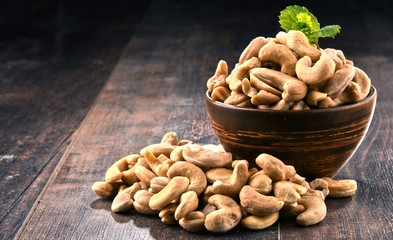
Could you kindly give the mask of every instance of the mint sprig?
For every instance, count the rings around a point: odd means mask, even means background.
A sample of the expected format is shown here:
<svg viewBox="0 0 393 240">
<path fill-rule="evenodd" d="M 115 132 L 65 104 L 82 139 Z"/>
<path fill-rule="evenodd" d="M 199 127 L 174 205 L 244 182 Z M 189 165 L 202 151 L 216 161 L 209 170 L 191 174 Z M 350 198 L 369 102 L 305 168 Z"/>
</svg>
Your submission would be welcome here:
<svg viewBox="0 0 393 240">
<path fill-rule="evenodd" d="M 280 12 L 279 21 L 281 26 L 287 33 L 291 30 L 295 30 L 302 31 L 308 38 L 310 43 L 315 43 L 319 49 L 318 43 L 318 39 L 321 38 L 330 37 L 334 38 L 336 34 L 340 33 L 341 26 L 337 25 L 330 25 L 320 28 L 320 25 L 316 17 L 305 7 L 301 7 L 297 5 L 289 6 L 287 8 Z"/>
</svg>

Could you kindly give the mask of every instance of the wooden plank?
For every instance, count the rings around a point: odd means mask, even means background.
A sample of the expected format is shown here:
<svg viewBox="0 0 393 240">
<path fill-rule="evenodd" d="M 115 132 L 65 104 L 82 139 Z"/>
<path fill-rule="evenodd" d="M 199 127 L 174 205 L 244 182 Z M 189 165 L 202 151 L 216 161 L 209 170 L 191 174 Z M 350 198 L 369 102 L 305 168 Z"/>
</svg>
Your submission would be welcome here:
<svg viewBox="0 0 393 240">
<path fill-rule="evenodd" d="M 40 200 L 39 204 L 20 235 L 20 239 L 136 239 L 273 239 L 319 239 L 338 238 L 389 239 L 392 234 L 392 191 L 389 181 L 393 175 L 391 165 L 391 98 L 392 84 L 384 75 L 391 72 L 392 59 L 384 55 L 380 57 L 372 55 L 369 38 L 364 40 L 365 50 L 358 55 L 348 54 L 368 72 L 379 91 L 379 99 L 374 120 L 366 139 L 353 158 L 337 177 L 357 179 L 360 191 L 353 197 L 339 200 L 327 200 L 328 216 L 322 223 L 308 228 L 298 227 L 294 221 L 282 221 L 263 231 L 249 231 L 239 227 L 226 234 L 215 234 L 204 231 L 200 233 L 189 233 L 176 226 L 169 226 L 161 223 L 158 217 L 143 216 L 135 212 L 116 214 L 110 212 L 110 201 L 97 198 L 89 189 L 95 180 L 103 180 L 106 169 L 116 160 L 130 153 L 137 153 L 144 146 L 159 142 L 164 132 L 175 131 L 182 138 L 201 143 L 218 143 L 209 125 L 203 101 L 206 80 L 212 75 L 219 59 L 226 59 L 232 68 L 243 47 L 254 37 L 259 35 L 272 36 L 277 31 L 276 16 L 285 3 L 266 6 L 266 14 L 261 14 L 262 6 L 230 3 L 223 5 L 211 2 L 200 8 L 200 2 L 171 5 L 155 1 L 150 7 L 129 44 L 120 61 L 79 130 L 79 134 L 67 154 L 63 156 L 63 164 L 56 177 Z M 350 37 L 359 39 L 360 30 L 366 23 L 362 22 L 354 28 L 356 17 L 347 24 L 354 31 L 344 35 L 359 34 Z M 338 17 L 345 20 L 350 6 L 332 4 L 344 8 Z M 338 39 L 335 44 L 344 46 L 349 49 L 352 44 Z M 329 11 L 321 13 L 321 19 L 328 19 Z M 262 21 L 263 29 L 255 25 Z M 368 60 L 371 55 L 374 61 Z"/>
<path fill-rule="evenodd" d="M 77 9 L 73 8 L 73 0 L 60 4 L 56 1 L 48 3 L 37 1 L 33 3 L 23 4 L 19 2 L 3 3 L 0 11 L 2 18 L 0 28 L 3 33 L 0 42 L 0 184 L 0 239 L 11 239 L 17 232 L 40 194 L 71 140 L 71 136 L 79 126 L 114 67 L 148 2 L 140 6 L 127 4 L 122 8 L 104 6 L 101 1 L 95 1 L 96 8 L 92 10 L 88 2 L 78 5 Z M 116 40 L 112 38 L 113 34 L 117 36 Z"/>
</svg>

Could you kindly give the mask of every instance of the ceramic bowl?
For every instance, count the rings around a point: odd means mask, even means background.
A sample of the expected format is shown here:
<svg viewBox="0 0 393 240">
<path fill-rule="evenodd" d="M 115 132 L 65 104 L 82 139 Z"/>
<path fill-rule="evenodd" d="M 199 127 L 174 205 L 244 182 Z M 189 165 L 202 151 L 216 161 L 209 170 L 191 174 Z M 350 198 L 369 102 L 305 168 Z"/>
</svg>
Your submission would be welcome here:
<svg viewBox="0 0 393 240">
<path fill-rule="evenodd" d="M 286 164 L 294 166 L 299 174 L 309 179 L 326 176 L 332 177 L 338 173 L 355 152 L 365 136 L 370 125 L 374 112 L 377 94 L 376 90 L 372 85 L 369 96 L 360 102 L 328 109 L 290 110 L 265 110 L 249 108 L 241 108 L 219 102 L 212 99 L 208 91 L 205 96 L 207 111 L 213 130 L 226 151 L 233 153 L 236 158 L 249 160 L 250 164 L 255 166 L 255 158 L 262 153 L 268 153 L 280 159 Z"/>
</svg>

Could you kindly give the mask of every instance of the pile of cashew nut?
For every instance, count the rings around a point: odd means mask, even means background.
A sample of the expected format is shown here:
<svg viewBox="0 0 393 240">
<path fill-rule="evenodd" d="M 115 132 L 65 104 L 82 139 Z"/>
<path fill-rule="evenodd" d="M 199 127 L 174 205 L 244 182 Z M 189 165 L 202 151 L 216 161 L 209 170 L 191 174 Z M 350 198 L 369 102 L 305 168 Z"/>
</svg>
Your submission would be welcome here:
<svg viewBox="0 0 393 240">
<path fill-rule="evenodd" d="M 329 48 L 321 50 L 310 44 L 306 36 L 301 31 L 289 31 L 288 33 L 280 32 L 273 38 L 258 37 L 251 41 L 242 53 L 238 63 L 229 75 L 227 63 L 221 60 L 218 64 L 215 74 L 207 82 L 207 87 L 213 99 L 228 104 L 248 108 L 287 110 L 297 110 L 313 108 L 330 108 L 346 104 L 358 102 L 366 98 L 370 92 L 371 81 L 365 72 L 354 66 L 353 62 L 346 59 L 342 51 Z"/>
<path fill-rule="evenodd" d="M 139 154 L 133 154 L 116 161 L 107 171 L 105 175 L 105 181 L 95 182 L 92 187 L 93 192 L 98 196 L 104 198 L 113 198 L 111 209 L 115 212 L 127 212 L 133 208 L 139 213 L 159 216 L 164 223 L 174 224 L 178 221 L 179 225 L 185 229 L 192 232 L 199 231 L 205 228 L 213 232 L 226 232 L 234 228 L 239 223 L 247 228 L 257 230 L 266 228 L 272 225 L 280 218 L 295 218 L 298 224 L 304 226 L 315 225 L 326 217 L 326 206 L 324 201 L 325 197 L 346 197 L 355 194 L 358 185 L 355 180 L 334 180 L 330 178 L 318 178 L 308 182 L 302 177 L 297 174 L 293 166 L 286 165 L 278 159 L 268 154 L 260 154 L 255 161 L 260 168 L 250 168 L 248 160 L 234 160 L 232 154 L 224 150 L 221 145 L 199 145 L 187 140 L 178 141 L 176 133 L 170 131 L 162 139 L 161 143 L 151 145 L 142 149 Z"/>
</svg>

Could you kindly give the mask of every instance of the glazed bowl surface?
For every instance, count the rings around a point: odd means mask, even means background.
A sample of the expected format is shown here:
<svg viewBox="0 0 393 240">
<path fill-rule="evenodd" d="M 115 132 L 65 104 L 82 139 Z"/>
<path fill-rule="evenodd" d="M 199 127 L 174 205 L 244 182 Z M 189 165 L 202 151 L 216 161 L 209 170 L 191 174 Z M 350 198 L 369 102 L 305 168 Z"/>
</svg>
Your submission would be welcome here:
<svg viewBox="0 0 393 240">
<path fill-rule="evenodd" d="M 367 98 L 357 103 L 326 109 L 290 110 L 277 110 L 245 108 L 241 108 L 213 100 L 207 90 L 205 97 L 206 106 L 209 120 L 218 139 L 226 151 L 233 153 L 235 158 L 248 160 L 251 166 L 255 166 L 255 158 L 262 153 L 268 153 L 280 159 L 287 165 L 293 165 L 299 174 L 309 179 L 326 176 L 332 177 L 339 172 L 355 152 L 361 143 L 367 132 L 373 117 L 376 102 L 377 92 L 373 85 Z"/>
</svg>

